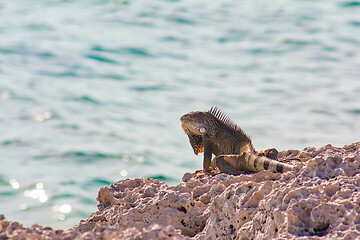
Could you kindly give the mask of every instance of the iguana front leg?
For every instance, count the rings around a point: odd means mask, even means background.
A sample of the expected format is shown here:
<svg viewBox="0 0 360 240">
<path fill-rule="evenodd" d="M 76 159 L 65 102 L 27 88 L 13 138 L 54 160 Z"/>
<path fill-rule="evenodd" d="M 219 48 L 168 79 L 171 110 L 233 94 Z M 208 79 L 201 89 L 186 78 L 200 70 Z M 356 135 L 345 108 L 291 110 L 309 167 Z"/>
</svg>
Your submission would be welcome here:
<svg viewBox="0 0 360 240">
<path fill-rule="evenodd" d="M 203 171 L 206 172 L 210 172 L 210 167 L 212 155 L 212 149 L 208 134 L 203 136 L 204 142 L 204 154 L 203 167 Z"/>
</svg>

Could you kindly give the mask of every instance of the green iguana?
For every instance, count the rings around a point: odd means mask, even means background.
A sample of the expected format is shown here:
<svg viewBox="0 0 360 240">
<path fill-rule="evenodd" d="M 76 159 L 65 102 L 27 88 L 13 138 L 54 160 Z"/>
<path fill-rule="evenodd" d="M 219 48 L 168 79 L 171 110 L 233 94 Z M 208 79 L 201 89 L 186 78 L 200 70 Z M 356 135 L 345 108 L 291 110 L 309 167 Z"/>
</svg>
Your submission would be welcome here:
<svg viewBox="0 0 360 240">
<path fill-rule="evenodd" d="M 210 167 L 217 168 L 223 173 L 234 174 L 238 171 L 244 171 L 259 172 L 263 170 L 269 170 L 273 172 L 278 172 L 282 173 L 294 169 L 291 165 L 273 160 L 268 157 L 276 159 L 277 151 L 273 149 L 265 153 L 267 157 L 263 156 L 255 151 L 250 138 L 240 127 L 216 107 L 212 107 L 209 111 L 205 112 L 198 111 L 185 114 L 180 118 L 184 130 L 188 137 L 195 154 L 204 152 L 203 171 L 210 172 Z M 213 153 L 216 157 L 211 161 Z"/>
</svg>

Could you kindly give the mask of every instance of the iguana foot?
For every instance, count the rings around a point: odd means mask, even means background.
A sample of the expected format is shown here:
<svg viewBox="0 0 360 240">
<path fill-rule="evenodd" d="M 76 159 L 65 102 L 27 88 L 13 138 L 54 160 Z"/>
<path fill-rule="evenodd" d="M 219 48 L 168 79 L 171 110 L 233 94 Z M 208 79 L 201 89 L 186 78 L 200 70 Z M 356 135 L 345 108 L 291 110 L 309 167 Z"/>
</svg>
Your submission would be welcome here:
<svg viewBox="0 0 360 240">
<path fill-rule="evenodd" d="M 268 158 L 276 160 L 277 159 L 278 151 L 274 148 L 266 148 L 264 149 L 260 151 L 259 150 L 259 155 L 264 156 Z"/>
<path fill-rule="evenodd" d="M 203 169 L 202 172 L 207 175 L 215 175 L 219 172 L 217 168 L 215 167 L 217 166 L 212 166 L 214 165 L 210 166 L 208 170 Z"/>
</svg>

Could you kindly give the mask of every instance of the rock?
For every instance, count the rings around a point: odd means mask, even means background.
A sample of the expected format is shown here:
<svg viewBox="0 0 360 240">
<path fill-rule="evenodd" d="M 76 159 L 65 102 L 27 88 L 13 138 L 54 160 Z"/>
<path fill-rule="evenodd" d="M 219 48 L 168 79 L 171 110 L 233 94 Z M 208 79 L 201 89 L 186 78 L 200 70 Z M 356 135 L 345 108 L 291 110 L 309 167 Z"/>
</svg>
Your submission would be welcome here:
<svg viewBox="0 0 360 240">
<path fill-rule="evenodd" d="M 7 220 L 0 214 L 0 239 L 121 239 L 286 239 L 311 238 L 322 239 L 360 239 L 360 143 L 355 143 L 339 148 L 329 145 L 318 149 L 311 147 L 300 150 L 288 150 L 279 153 L 279 161 L 289 162 L 296 166 L 296 170 L 282 174 L 266 171 L 249 174 L 244 173 L 236 176 L 224 174 L 205 174 L 201 171 L 184 174 L 183 182 L 175 186 L 168 186 L 162 181 L 149 178 L 145 179 L 132 179 L 122 180 L 107 187 L 102 187 L 98 194 L 98 211 L 72 228 L 65 231 L 34 225 L 27 229 L 19 223 Z"/>
</svg>

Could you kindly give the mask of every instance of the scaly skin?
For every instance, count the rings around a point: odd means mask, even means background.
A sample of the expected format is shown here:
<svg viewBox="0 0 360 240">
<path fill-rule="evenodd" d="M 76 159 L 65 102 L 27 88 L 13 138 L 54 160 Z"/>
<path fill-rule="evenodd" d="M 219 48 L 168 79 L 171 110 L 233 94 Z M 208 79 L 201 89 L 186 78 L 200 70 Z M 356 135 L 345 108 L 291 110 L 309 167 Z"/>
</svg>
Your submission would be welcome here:
<svg viewBox="0 0 360 240">
<path fill-rule="evenodd" d="M 212 107 L 209 111 L 205 112 L 198 111 L 185 114 L 180 118 L 184 130 L 188 137 L 195 154 L 197 155 L 204 151 L 203 172 L 210 172 L 210 166 L 218 168 L 222 172 L 234 174 L 238 171 L 249 171 L 258 172 L 264 170 L 269 170 L 273 172 L 284 172 L 294 169 L 291 165 L 279 162 L 258 154 L 253 147 L 250 137 L 239 127 L 216 107 Z M 267 156 L 274 156 L 274 151 L 269 150 Z M 211 160 L 213 154 L 217 157 Z"/>
</svg>

